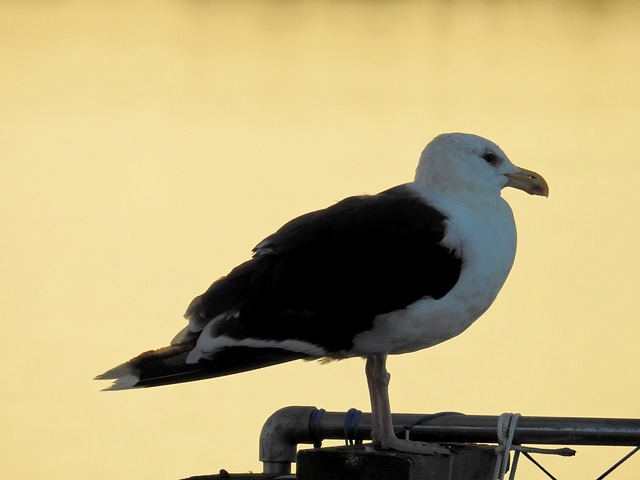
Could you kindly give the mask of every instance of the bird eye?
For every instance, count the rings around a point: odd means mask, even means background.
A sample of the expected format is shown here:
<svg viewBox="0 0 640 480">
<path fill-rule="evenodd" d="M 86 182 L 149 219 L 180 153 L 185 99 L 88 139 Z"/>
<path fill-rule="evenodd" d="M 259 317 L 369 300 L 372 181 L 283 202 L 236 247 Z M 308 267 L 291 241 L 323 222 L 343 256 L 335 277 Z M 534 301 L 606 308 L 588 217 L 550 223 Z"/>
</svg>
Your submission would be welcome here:
<svg viewBox="0 0 640 480">
<path fill-rule="evenodd" d="M 492 152 L 488 151 L 490 152 L 485 152 L 482 156 L 483 159 L 488 163 L 492 165 L 497 163 L 498 162 L 498 158 L 496 154 Z"/>
</svg>

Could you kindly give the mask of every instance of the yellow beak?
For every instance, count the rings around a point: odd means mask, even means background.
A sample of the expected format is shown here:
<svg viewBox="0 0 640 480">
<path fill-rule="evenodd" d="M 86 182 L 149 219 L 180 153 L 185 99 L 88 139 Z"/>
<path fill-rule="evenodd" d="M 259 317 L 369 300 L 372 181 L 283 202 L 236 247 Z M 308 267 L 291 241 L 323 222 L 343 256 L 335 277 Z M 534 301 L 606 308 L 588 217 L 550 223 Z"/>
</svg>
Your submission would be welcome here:
<svg viewBox="0 0 640 480">
<path fill-rule="evenodd" d="M 507 174 L 508 181 L 505 186 L 516 188 L 522 190 L 531 195 L 538 195 L 548 197 L 549 193 L 549 188 L 547 183 L 543 177 L 537 173 L 523 168 L 519 168 L 519 171 L 511 174 Z"/>
</svg>

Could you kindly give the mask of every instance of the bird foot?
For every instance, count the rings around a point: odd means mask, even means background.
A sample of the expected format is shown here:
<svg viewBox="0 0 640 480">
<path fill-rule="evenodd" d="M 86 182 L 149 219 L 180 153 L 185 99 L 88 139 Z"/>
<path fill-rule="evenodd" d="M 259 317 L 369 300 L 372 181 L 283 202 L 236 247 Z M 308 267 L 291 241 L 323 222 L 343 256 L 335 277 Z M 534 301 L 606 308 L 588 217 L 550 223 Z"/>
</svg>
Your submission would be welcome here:
<svg viewBox="0 0 640 480">
<path fill-rule="evenodd" d="M 450 455 L 451 451 L 447 448 L 439 444 L 430 443 L 394 438 L 390 438 L 379 443 L 379 448 L 386 450 L 392 450 L 400 452 L 428 455 Z"/>
</svg>

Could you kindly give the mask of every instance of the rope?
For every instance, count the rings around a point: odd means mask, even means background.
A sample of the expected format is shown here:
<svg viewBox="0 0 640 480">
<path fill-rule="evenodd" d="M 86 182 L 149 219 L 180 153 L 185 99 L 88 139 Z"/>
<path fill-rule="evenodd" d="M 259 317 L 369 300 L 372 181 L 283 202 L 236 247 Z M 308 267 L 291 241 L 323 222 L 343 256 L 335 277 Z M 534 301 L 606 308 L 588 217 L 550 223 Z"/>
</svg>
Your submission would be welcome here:
<svg viewBox="0 0 640 480">
<path fill-rule="evenodd" d="M 309 424 L 309 432 L 310 438 L 313 442 L 314 448 L 321 448 L 323 439 L 320 431 L 320 427 L 322 415 L 326 412 L 324 409 L 314 409 L 310 415 Z"/>
<path fill-rule="evenodd" d="M 358 429 L 360 417 L 362 412 L 359 410 L 354 408 L 350 408 L 346 413 L 344 417 L 344 421 L 343 426 L 344 431 L 345 445 L 351 445 L 362 444 L 362 439 L 358 437 Z"/>
<path fill-rule="evenodd" d="M 405 440 L 409 440 L 409 431 L 415 427 L 423 424 L 434 419 L 442 416 L 453 415 L 465 415 L 458 412 L 447 412 L 440 412 L 423 416 L 418 419 L 410 424 L 399 428 L 394 432 L 396 436 L 400 436 L 403 432 Z"/>
<path fill-rule="evenodd" d="M 566 456 L 572 456 L 576 454 L 575 450 L 569 448 L 547 449 L 528 447 L 513 444 L 517 423 L 521 416 L 519 413 L 504 413 L 499 416 L 497 425 L 498 447 L 496 448 L 497 458 L 493 479 L 496 480 L 503 480 L 507 469 L 509 465 L 510 456 L 510 452 L 514 450 L 514 456 L 513 463 L 509 477 L 509 480 L 513 480 L 515 475 L 520 453 L 522 453 L 552 479 L 555 478 L 528 454 L 532 453 L 547 454 Z"/>
<path fill-rule="evenodd" d="M 512 446 L 513 439 L 520 414 L 504 413 L 499 416 L 497 424 L 498 447 L 496 449 L 497 459 L 495 467 L 493 480 L 503 480 L 509 463 L 509 457 Z M 515 477 L 515 468 L 512 468 L 510 479 L 511 480 Z M 518 462 L 514 457 L 514 463 Z"/>
</svg>

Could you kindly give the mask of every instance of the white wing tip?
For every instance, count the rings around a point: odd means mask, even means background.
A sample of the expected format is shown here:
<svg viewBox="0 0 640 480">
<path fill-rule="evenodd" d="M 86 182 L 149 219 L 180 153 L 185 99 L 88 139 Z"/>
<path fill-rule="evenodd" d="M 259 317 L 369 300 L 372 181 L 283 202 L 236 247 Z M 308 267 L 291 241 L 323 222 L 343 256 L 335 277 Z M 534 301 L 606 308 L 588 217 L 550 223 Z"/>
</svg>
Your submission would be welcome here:
<svg viewBox="0 0 640 480">
<path fill-rule="evenodd" d="M 130 365 L 122 364 L 102 374 L 95 377 L 96 380 L 114 380 L 113 384 L 102 391 L 121 390 L 134 388 L 139 381 L 139 372 L 131 367 Z"/>
</svg>

